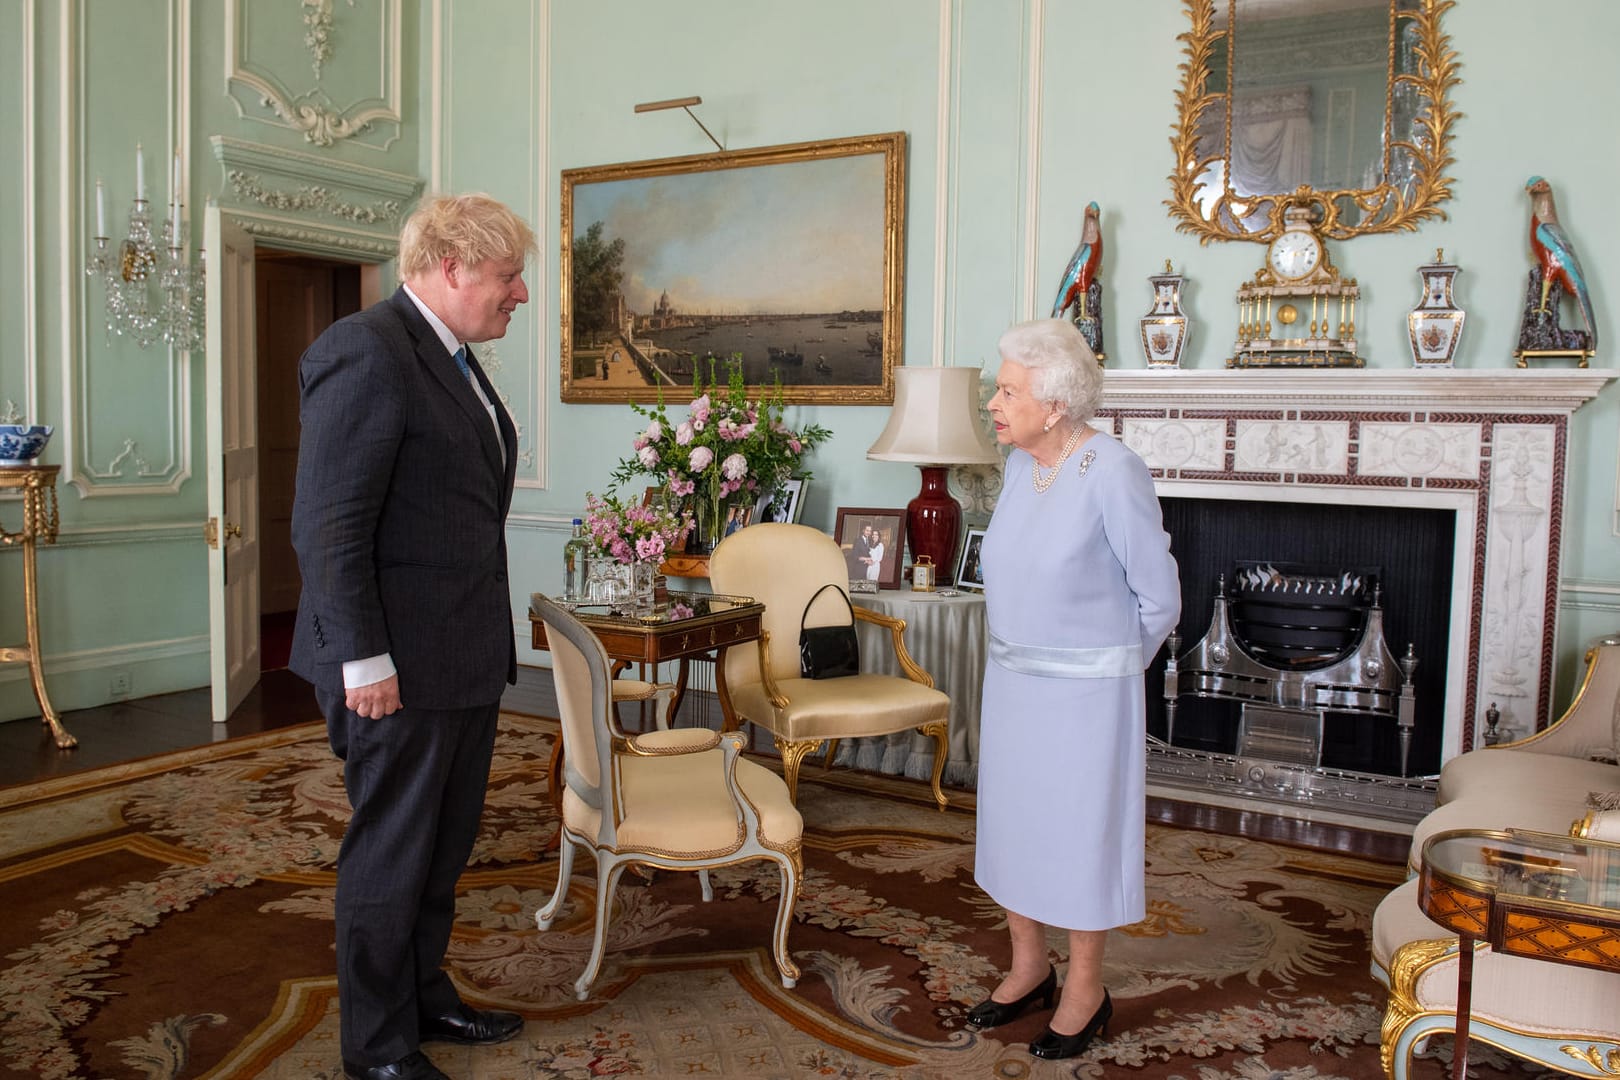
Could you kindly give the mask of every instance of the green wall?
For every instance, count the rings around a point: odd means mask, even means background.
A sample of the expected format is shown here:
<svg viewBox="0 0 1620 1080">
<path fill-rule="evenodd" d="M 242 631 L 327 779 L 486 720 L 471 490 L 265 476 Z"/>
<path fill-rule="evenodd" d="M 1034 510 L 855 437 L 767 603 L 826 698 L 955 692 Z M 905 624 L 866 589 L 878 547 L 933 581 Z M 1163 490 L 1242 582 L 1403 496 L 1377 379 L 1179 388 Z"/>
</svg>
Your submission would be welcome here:
<svg viewBox="0 0 1620 1080">
<path fill-rule="evenodd" d="M 626 406 L 564 405 L 557 399 L 559 170 L 709 151 L 705 135 L 679 111 L 635 115 L 636 102 L 701 94 L 700 117 L 733 149 L 898 130 L 909 134 L 904 338 L 906 363 L 994 364 L 994 339 L 1009 322 L 1046 312 L 1089 200 L 1102 205 L 1110 367 L 1140 368 L 1134 322 L 1151 306 L 1147 278 L 1170 259 L 1189 276 L 1184 305 L 1194 321 L 1186 367 L 1221 368 L 1235 330 L 1234 288 L 1260 265 L 1256 244 L 1201 245 L 1175 230 L 1164 208 L 1184 8 L 1167 0 L 828 0 L 815 4 L 629 0 L 333 0 L 329 52 L 317 76 L 300 6 L 239 0 L 11 0 L 0 7 L 0 68 L 6 99 L 25 103 L 0 117 L 7 153 L 0 167 L 0 407 L 59 427 L 44 461 L 63 464 L 61 544 L 40 555 L 47 679 L 59 709 L 106 702 L 112 673 L 129 673 L 137 697 L 207 682 L 203 359 L 106 340 L 99 291 L 83 277 L 97 174 L 109 180 L 109 217 L 123 224 L 136 140 L 148 148 L 148 184 L 162 188 L 169 147 L 184 145 L 192 226 L 208 198 L 252 220 L 264 245 L 328 249 L 336 242 L 367 262 L 386 258 L 389 221 L 359 224 L 347 201 L 244 194 L 216 160 L 211 136 L 253 144 L 283 172 L 280 191 L 297 195 L 299 174 L 373 193 L 417 177 L 431 189 L 486 189 L 531 216 L 543 249 L 528 278 L 533 298 L 489 360 L 520 427 L 520 484 L 510 525 L 515 633 L 527 647 L 527 593 L 559 586 L 560 547 L 589 490 L 601 490 L 639 423 Z M 1417 267 L 1441 248 L 1462 266 L 1458 299 L 1470 312 L 1458 366 L 1510 369 L 1527 254 L 1525 178 L 1539 172 L 1553 181 L 1563 222 L 1582 252 L 1607 342 L 1620 335 L 1605 264 L 1617 231 L 1606 195 L 1620 152 L 1591 122 L 1620 91 L 1607 47 L 1620 36 L 1620 6 L 1609 0 L 1563 0 L 1529 19 L 1518 0 L 1464 0 L 1445 19 L 1461 62 L 1454 193 L 1445 222 L 1335 245 L 1334 259 L 1364 290 L 1361 338 L 1370 367 L 1408 367 L 1404 315 L 1418 299 Z M 1612 387 L 1573 420 L 1558 650 L 1559 700 L 1567 699 L 1583 641 L 1620 626 L 1616 467 L 1620 391 Z M 832 426 L 838 437 L 815 455 L 804 521 L 829 528 L 837 505 L 903 505 L 918 487 L 914 468 L 864 460 L 887 415 L 883 408 L 818 406 L 790 409 L 790 418 Z M 261 103 L 260 84 L 332 115 L 374 114 L 368 130 L 321 145 Z M 20 558 L 0 550 L 0 641 L 21 640 Z M 23 668 L 0 668 L 0 719 L 36 716 Z M 1558 55 L 1556 91 L 1527 57 Z"/>
</svg>

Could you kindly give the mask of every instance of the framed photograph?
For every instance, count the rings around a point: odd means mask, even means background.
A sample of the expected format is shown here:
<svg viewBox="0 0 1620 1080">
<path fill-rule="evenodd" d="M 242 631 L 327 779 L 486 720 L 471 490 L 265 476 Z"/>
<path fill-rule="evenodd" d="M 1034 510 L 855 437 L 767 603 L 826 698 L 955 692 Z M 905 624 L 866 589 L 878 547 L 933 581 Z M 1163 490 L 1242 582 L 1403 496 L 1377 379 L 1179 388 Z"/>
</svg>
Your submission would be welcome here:
<svg viewBox="0 0 1620 1080">
<path fill-rule="evenodd" d="M 722 532 L 722 537 L 728 536 L 751 523 L 754 513 L 754 506 L 750 504 L 741 504 L 728 507 L 726 519 Z"/>
<path fill-rule="evenodd" d="M 982 591 L 984 587 L 980 554 L 980 550 L 985 531 L 981 528 L 971 528 L 966 531 L 965 539 L 956 575 L 956 587 L 961 590 Z"/>
<path fill-rule="evenodd" d="M 905 538 L 905 509 L 838 508 L 834 535 L 844 553 L 852 581 L 875 582 L 881 589 L 899 589 L 901 580 L 901 568 Z"/>
<path fill-rule="evenodd" d="M 754 508 L 753 523 L 773 522 L 798 523 L 802 514 L 805 479 L 796 477 L 788 479 L 777 492 L 760 498 Z"/>
<path fill-rule="evenodd" d="M 892 404 L 894 367 L 902 351 L 906 133 L 892 133 L 567 170 L 561 174 L 561 401 L 579 403 L 690 401 L 694 370 L 713 361 L 722 382 L 728 359 L 739 354 L 751 396 L 780 383 L 786 403 Z"/>
</svg>

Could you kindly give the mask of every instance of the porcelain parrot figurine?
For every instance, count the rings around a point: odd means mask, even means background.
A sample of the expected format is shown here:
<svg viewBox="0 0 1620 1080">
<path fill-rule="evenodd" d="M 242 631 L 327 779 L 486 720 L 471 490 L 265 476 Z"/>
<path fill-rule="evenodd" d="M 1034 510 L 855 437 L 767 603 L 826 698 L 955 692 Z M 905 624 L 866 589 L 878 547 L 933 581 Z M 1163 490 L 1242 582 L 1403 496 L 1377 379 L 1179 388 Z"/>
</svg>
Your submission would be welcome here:
<svg viewBox="0 0 1620 1080">
<path fill-rule="evenodd" d="M 1525 186 L 1532 203 L 1530 230 L 1530 247 L 1541 272 L 1539 312 L 1545 314 L 1548 308 L 1548 293 L 1555 281 L 1574 297 L 1579 307 L 1592 352 L 1597 349 L 1597 332 L 1588 285 L 1572 244 L 1560 225 L 1550 183 L 1540 176 L 1532 176 Z"/>
<path fill-rule="evenodd" d="M 1100 269 L 1103 249 L 1099 221 L 1100 207 L 1094 200 L 1085 208 L 1081 239 L 1063 275 L 1052 311 L 1052 318 L 1059 318 L 1071 307 L 1075 308 L 1079 320 L 1091 317 L 1087 307 L 1087 294 Z"/>
</svg>

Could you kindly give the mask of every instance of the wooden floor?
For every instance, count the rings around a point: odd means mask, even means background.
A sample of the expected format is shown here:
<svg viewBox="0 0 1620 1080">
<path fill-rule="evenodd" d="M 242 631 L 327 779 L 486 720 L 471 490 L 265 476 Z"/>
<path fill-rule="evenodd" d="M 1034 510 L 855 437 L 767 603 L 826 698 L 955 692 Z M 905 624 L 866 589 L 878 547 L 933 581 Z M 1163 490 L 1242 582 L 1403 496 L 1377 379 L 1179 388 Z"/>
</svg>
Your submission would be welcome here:
<svg viewBox="0 0 1620 1080">
<path fill-rule="evenodd" d="M 80 740 L 77 749 L 58 751 L 43 725 L 26 719 L 0 724 L 0 787 L 8 787 L 321 719 L 309 685 L 286 670 L 264 672 L 261 681 L 225 725 L 212 724 L 209 691 L 205 687 L 62 714 L 63 724 Z M 1406 861 L 1408 837 L 1266 813 L 1150 797 L 1147 818 L 1156 823 L 1278 842 L 1394 863 Z M 532 715 L 552 715 L 545 670 L 536 668 L 520 668 L 519 682 L 503 699 L 504 708 Z"/>
</svg>

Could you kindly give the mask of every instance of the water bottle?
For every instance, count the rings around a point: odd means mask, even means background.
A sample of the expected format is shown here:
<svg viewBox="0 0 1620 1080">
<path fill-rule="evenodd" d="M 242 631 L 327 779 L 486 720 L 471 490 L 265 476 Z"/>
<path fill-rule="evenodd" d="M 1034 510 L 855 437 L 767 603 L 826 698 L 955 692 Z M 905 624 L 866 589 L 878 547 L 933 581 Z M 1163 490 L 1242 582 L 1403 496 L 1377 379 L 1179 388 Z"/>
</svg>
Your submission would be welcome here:
<svg viewBox="0 0 1620 1080">
<path fill-rule="evenodd" d="M 581 601 L 587 599 L 588 587 L 587 581 L 589 544 L 586 538 L 582 519 L 575 517 L 573 521 L 573 535 L 564 545 L 565 574 L 564 579 L 564 600 Z"/>
</svg>

